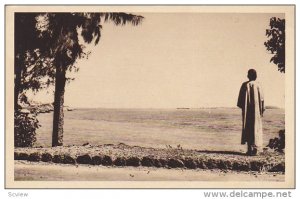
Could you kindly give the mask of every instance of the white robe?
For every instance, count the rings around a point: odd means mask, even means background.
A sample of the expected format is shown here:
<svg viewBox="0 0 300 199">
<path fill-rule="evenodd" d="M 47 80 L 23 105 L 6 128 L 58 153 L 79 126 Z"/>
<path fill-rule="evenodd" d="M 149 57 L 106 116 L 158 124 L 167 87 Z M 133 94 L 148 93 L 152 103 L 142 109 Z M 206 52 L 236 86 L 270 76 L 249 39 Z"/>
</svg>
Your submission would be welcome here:
<svg viewBox="0 0 300 199">
<path fill-rule="evenodd" d="M 264 99 L 262 90 L 258 82 L 254 81 L 247 81 L 242 84 L 239 95 L 238 100 L 237 106 L 242 109 L 242 118 L 243 122 L 241 143 L 243 144 L 247 143 L 249 145 L 254 145 L 262 149 L 263 144 L 263 140 L 262 121 L 261 117 L 263 116 L 264 106 Z"/>
</svg>

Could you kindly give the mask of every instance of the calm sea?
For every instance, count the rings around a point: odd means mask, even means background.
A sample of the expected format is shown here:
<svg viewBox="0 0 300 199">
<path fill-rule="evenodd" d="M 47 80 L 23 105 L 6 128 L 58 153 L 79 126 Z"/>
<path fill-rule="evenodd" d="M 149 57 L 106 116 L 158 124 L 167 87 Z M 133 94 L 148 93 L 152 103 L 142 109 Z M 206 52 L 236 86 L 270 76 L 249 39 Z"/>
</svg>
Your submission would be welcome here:
<svg viewBox="0 0 300 199">
<path fill-rule="evenodd" d="M 64 145 L 81 145 L 87 142 L 94 145 L 124 143 L 130 145 L 165 148 L 167 144 L 175 148 L 179 145 L 184 148 L 206 150 L 228 150 L 241 151 L 245 149 L 245 146 L 240 145 L 242 123 L 240 110 L 236 108 L 218 108 L 196 109 L 98 109 L 77 109 L 65 112 L 64 137 Z M 284 109 L 267 109 L 263 119 L 264 143 L 267 144 L 269 139 L 277 136 L 280 129 L 284 129 L 285 123 Z M 42 126 L 37 132 L 37 146 L 51 146 L 52 122 L 53 117 L 52 113 L 45 113 L 38 116 L 39 121 Z"/>
</svg>

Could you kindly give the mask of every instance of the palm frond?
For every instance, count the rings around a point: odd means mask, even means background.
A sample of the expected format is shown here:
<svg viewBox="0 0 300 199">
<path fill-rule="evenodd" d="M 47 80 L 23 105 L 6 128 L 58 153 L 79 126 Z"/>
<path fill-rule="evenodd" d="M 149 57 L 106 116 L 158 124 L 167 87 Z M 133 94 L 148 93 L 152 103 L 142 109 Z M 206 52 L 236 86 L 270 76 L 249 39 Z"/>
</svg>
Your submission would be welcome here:
<svg viewBox="0 0 300 199">
<path fill-rule="evenodd" d="M 104 22 L 111 21 L 113 21 L 115 25 L 124 25 L 128 23 L 130 23 L 135 26 L 140 24 L 144 18 L 143 16 L 130 14 L 125 13 L 121 12 L 114 12 L 110 13 L 103 13 L 99 14 L 104 18 Z"/>
</svg>

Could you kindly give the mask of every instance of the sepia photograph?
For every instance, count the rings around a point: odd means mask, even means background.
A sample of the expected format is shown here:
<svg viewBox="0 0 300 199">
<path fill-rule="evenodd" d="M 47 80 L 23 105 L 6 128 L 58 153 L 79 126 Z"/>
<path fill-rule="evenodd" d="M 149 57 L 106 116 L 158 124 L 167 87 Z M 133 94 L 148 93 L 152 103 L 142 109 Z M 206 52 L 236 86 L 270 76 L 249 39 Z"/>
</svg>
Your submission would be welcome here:
<svg viewBox="0 0 300 199">
<path fill-rule="evenodd" d="M 119 6 L 28 6 L 6 5 L 5 10 L 6 74 L 6 114 L 5 151 L 6 188 L 295 188 L 295 69 L 295 5 L 271 6 Z"/>
</svg>

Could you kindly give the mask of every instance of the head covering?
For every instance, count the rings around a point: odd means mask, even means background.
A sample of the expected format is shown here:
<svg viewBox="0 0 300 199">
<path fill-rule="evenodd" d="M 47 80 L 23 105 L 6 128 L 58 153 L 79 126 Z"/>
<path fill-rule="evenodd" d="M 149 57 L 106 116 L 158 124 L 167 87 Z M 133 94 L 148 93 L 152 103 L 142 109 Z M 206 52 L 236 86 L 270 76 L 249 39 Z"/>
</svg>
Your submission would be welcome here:
<svg viewBox="0 0 300 199">
<path fill-rule="evenodd" d="M 252 80 L 256 80 L 257 76 L 257 73 L 255 69 L 251 69 L 249 70 L 248 71 L 248 77 L 250 81 Z"/>
</svg>

